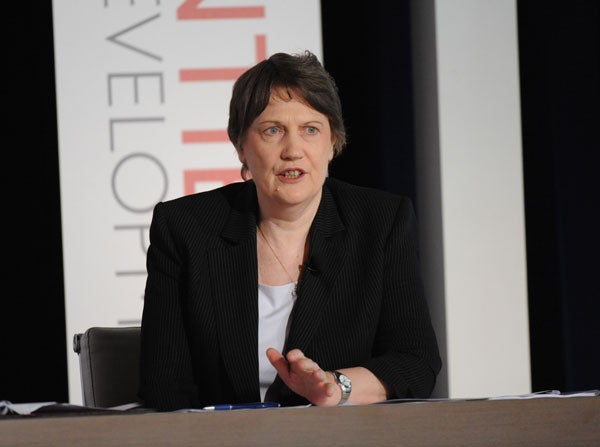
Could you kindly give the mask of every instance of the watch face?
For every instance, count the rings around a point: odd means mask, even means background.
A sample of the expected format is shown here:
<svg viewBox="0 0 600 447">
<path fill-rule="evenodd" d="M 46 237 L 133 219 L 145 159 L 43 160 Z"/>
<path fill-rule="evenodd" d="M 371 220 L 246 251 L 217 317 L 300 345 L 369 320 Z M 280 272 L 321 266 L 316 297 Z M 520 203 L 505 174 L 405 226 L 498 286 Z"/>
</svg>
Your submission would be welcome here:
<svg viewBox="0 0 600 447">
<path fill-rule="evenodd" d="M 347 387 L 347 388 L 351 386 L 351 382 L 349 378 L 346 376 L 342 374 L 339 377 L 340 382 L 345 386 L 343 387 Z"/>
<path fill-rule="evenodd" d="M 342 388 L 344 393 L 349 392 L 351 389 L 351 381 L 346 375 L 339 373 L 338 372 L 337 377 L 338 381 Z"/>
</svg>

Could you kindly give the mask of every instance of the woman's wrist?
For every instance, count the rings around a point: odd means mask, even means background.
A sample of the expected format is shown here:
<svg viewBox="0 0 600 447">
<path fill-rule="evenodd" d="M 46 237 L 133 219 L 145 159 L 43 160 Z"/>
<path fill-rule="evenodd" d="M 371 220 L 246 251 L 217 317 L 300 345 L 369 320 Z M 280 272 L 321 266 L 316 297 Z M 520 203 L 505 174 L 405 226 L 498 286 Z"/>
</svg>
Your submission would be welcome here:
<svg viewBox="0 0 600 447">
<path fill-rule="evenodd" d="M 338 400 L 336 405 L 343 405 L 349 400 L 352 389 L 352 383 L 350 378 L 346 375 L 336 370 L 332 371 L 328 371 L 334 379 L 334 383 L 339 390 L 339 393 L 336 393 L 336 396 L 339 396 L 339 400 Z"/>
</svg>

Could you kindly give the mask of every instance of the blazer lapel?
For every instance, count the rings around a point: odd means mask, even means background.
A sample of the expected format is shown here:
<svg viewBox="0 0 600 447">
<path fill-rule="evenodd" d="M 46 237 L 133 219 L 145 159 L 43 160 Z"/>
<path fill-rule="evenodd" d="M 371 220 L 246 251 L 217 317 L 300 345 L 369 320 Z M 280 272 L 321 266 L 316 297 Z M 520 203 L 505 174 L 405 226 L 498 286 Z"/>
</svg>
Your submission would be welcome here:
<svg viewBox="0 0 600 447">
<path fill-rule="evenodd" d="M 257 352 L 258 340 L 258 291 L 256 241 L 256 215 L 255 190 L 250 181 L 234 202 L 230 216 L 222 232 L 219 246 L 209 252 L 208 256 L 211 270 L 214 304 L 220 349 L 225 369 L 237 398 L 241 401 L 260 401 Z"/>
<path fill-rule="evenodd" d="M 345 228 L 341 219 L 330 190 L 324 185 L 322 200 L 310 230 L 309 251 L 308 259 L 300 286 L 297 299 L 293 309 L 290 329 L 284 352 L 296 348 L 305 351 L 321 321 L 324 307 L 345 261 L 345 254 L 343 237 Z"/>
</svg>

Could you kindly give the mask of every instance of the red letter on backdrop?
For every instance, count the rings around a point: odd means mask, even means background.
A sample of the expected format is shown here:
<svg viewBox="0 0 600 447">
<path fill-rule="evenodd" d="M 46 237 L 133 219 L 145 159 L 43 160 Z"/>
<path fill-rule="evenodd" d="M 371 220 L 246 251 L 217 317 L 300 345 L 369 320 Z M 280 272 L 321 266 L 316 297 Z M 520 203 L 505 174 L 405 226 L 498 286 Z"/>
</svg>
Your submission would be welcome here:
<svg viewBox="0 0 600 447">
<path fill-rule="evenodd" d="M 180 82 L 228 81 L 234 81 L 249 67 L 236 67 L 232 68 L 217 68 L 195 69 L 180 69 L 179 74 L 179 78 Z M 184 130 L 182 133 L 182 141 L 184 144 L 189 143 L 204 143 L 225 142 L 229 141 L 226 130 Z M 260 62 L 266 58 L 266 35 L 255 35 L 255 50 L 256 62 Z"/>
<path fill-rule="evenodd" d="M 177 16 L 178 20 L 221 19 L 233 19 L 264 18 L 265 14 L 265 8 L 260 6 L 254 7 L 197 7 L 203 0 L 185 0 L 179 7 L 177 11 Z"/>
<path fill-rule="evenodd" d="M 265 18 L 265 10 L 264 6 L 231 7 L 200 7 L 201 0 L 186 0 L 177 8 L 177 20 L 244 19 Z M 184 194 L 191 194 L 196 192 L 196 185 L 200 183 L 214 184 L 217 183 L 226 184 L 242 180 L 238 169 L 213 169 L 209 170 L 184 170 Z M 228 68 L 180 69 L 180 82 L 229 81 L 234 81 L 249 67 L 232 67 Z M 195 130 L 182 132 L 182 143 L 198 143 L 225 142 L 229 141 L 226 130 Z M 257 63 L 267 58 L 266 35 L 255 35 L 255 58 Z"/>
<path fill-rule="evenodd" d="M 184 194 L 187 195 L 195 193 L 203 188 L 197 189 L 195 185 L 205 183 L 209 185 L 208 189 L 236 182 L 242 181 L 239 169 L 206 169 L 202 170 L 184 170 Z"/>
</svg>

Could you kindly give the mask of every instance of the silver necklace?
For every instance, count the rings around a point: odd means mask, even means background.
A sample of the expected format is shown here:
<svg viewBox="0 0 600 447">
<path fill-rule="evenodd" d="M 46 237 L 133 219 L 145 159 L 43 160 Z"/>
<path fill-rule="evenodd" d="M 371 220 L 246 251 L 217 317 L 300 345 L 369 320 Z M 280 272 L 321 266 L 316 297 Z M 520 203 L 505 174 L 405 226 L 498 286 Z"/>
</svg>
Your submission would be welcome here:
<svg viewBox="0 0 600 447">
<path fill-rule="evenodd" d="M 265 235 L 260 225 L 257 225 L 259 231 L 263 239 L 266 243 L 273 255 L 290 279 L 290 280 L 294 285 L 292 292 L 294 299 L 297 295 L 298 285 L 298 281 L 294 279 L 278 256 L 276 252 Z"/>
</svg>

